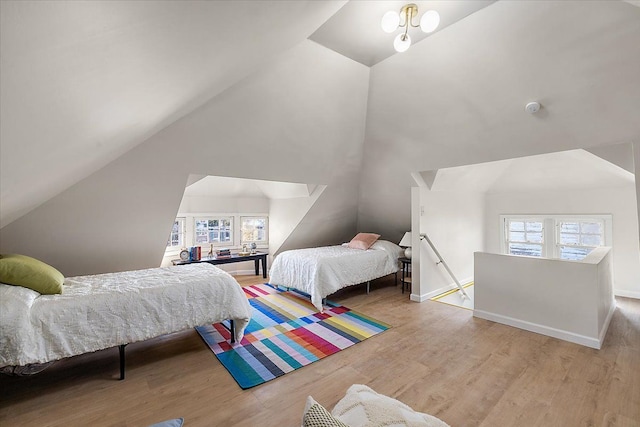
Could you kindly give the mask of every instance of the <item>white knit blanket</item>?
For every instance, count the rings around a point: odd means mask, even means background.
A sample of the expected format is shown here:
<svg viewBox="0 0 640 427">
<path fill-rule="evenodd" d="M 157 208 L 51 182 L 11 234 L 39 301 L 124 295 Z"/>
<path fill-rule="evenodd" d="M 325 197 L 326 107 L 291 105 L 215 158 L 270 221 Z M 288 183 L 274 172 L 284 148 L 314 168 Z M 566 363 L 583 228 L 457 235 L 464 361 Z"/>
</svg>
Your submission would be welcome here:
<svg viewBox="0 0 640 427">
<path fill-rule="evenodd" d="M 445 422 L 431 415 L 415 411 L 410 407 L 395 399 L 378 393 L 365 385 L 354 384 L 347 391 L 346 395 L 339 401 L 331 412 L 335 418 L 351 427 L 450 427 Z"/>
<path fill-rule="evenodd" d="M 310 295 L 312 304 L 322 312 L 322 299 L 344 287 L 366 282 L 389 274 L 398 271 L 398 258 L 402 256 L 403 251 L 399 246 L 387 241 L 377 241 L 370 249 L 364 250 L 348 248 L 344 245 L 310 248 L 286 251 L 279 254 L 271 265 L 269 284 L 297 289 Z"/>
<path fill-rule="evenodd" d="M 235 319 L 236 339 L 240 340 L 252 314 L 247 298 L 236 280 L 227 273 L 211 264 L 202 263 L 180 266 L 66 278 L 61 295 L 43 295 L 23 287 L 0 284 L 0 367 L 41 363 L 156 337 L 161 335 L 228 319 Z"/>
</svg>

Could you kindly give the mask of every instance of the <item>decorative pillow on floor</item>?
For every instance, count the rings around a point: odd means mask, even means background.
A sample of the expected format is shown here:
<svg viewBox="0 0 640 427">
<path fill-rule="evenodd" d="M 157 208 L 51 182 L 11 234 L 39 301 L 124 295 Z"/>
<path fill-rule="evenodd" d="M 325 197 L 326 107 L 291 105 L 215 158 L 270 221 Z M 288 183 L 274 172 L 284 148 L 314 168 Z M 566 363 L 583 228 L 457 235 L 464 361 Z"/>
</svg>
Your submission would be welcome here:
<svg viewBox="0 0 640 427">
<path fill-rule="evenodd" d="M 350 427 L 332 416 L 330 412 L 317 402 L 310 396 L 308 396 L 303 417 L 302 427 Z"/>
<path fill-rule="evenodd" d="M 346 395 L 336 405 L 331 413 L 335 418 L 352 427 L 404 426 L 409 427 L 449 427 L 446 423 L 433 416 L 415 411 L 405 404 L 395 399 L 378 393 L 366 386 L 355 384 L 348 389 Z"/>
<path fill-rule="evenodd" d="M 148 427 L 179 427 L 183 426 L 184 419 L 182 418 L 175 418 L 177 419 L 172 419 L 157 423 L 150 426 Z"/>
</svg>

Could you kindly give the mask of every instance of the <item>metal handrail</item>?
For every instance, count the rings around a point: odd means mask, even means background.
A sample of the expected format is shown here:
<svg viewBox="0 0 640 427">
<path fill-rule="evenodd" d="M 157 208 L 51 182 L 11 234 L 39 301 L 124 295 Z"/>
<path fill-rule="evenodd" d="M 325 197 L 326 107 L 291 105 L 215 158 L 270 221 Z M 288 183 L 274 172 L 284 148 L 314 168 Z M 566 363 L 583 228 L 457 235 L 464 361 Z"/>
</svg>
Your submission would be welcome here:
<svg viewBox="0 0 640 427">
<path fill-rule="evenodd" d="M 455 283 L 465 298 L 471 299 L 462 286 L 451 270 L 438 251 L 432 242 L 429 238 L 424 232 L 419 235 L 421 240 L 425 239 L 432 249 L 440 261 L 436 264 L 442 263 L 446 270 L 453 279 Z"/>
</svg>

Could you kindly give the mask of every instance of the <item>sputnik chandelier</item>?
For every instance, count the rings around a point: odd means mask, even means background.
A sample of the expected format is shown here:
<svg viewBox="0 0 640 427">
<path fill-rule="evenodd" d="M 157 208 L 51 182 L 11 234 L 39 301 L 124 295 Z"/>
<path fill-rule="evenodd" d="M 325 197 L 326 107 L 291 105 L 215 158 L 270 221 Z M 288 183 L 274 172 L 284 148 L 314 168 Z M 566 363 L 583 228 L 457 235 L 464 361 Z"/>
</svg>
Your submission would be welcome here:
<svg viewBox="0 0 640 427">
<path fill-rule="evenodd" d="M 393 11 L 386 12 L 382 18 L 381 25 L 384 32 L 391 33 L 404 26 L 404 31 L 397 36 L 394 41 L 394 47 L 397 52 L 404 52 L 411 46 L 411 39 L 408 33 L 409 27 L 415 28 L 419 27 L 426 33 L 432 33 L 438 26 L 440 21 L 440 17 L 437 11 L 433 10 L 427 10 L 420 19 L 420 24 L 416 26 L 413 22 L 413 18 L 418 14 L 418 8 L 416 4 L 407 4 L 400 9 L 400 13 Z"/>
</svg>

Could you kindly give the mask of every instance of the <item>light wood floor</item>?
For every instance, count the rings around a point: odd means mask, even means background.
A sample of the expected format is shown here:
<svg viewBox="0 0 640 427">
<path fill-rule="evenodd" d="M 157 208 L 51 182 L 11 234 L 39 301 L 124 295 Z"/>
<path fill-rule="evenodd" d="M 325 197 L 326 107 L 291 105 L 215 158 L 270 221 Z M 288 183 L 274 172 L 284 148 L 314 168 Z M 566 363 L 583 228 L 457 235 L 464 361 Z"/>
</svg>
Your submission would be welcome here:
<svg viewBox="0 0 640 427">
<path fill-rule="evenodd" d="M 640 301 L 620 297 L 603 349 L 599 351 L 472 317 L 472 311 L 430 301 L 414 304 L 388 279 L 372 282 L 371 294 L 366 295 L 362 286 L 352 287 L 337 294 L 331 299 L 390 324 L 393 328 L 377 336 L 280 378 L 248 390 L 241 390 L 196 333 L 191 330 L 129 345 L 127 349 L 127 379 L 118 382 L 118 351 L 114 348 L 61 361 L 36 376 L 25 378 L 0 376 L 0 426 L 145 426 L 168 418 L 185 417 L 185 427 L 212 426 L 298 426 L 307 395 L 311 395 L 330 410 L 351 384 L 360 383 L 401 400 L 417 410 L 438 416 L 453 427 L 482 426 L 640 426 Z M 238 280 L 244 285 L 261 282 L 261 276 L 239 276 Z"/>
</svg>

